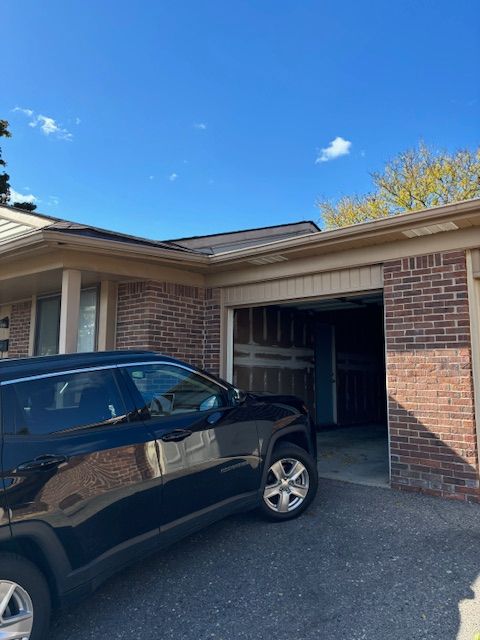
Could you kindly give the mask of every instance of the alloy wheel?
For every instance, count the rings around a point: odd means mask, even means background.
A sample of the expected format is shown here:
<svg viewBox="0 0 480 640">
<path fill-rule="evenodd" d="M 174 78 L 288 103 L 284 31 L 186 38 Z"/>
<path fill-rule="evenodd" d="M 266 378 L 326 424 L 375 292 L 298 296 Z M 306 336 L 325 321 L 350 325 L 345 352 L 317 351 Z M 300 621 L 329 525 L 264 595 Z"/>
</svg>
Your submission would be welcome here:
<svg viewBox="0 0 480 640">
<path fill-rule="evenodd" d="M 32 601 L 29 595 L 21 586 L 14 582 L 0 579 L 0 640 L 29 640 L 30 638 L 33 626 L 33 606 Z"/>
<path fill-rule="evenodd" d="M 284 513 L 291 512 L 300 507 L 307 496 L 309 489 L 309 475 L 307 469 L 301 461 L 293 458 L 284 458 L 273 463 L 268 472 L 267 477 L 267 481 L 263 495 L 263 499 L 269 508 L 278 513 Z"/>
</svg>

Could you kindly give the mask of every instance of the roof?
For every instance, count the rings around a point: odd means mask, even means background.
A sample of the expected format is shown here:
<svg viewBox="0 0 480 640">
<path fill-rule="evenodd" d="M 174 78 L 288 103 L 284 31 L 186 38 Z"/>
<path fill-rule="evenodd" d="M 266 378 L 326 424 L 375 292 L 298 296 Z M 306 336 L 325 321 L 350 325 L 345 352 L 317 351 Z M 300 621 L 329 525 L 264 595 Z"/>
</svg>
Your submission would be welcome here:
<svg viewBox="0 0 480 640">
<path fill-rule="evenodd" d="M 204 253 L 211 254 L 222 253 L 226 251 L 261 245 L 276 240 L 280 240 L 303 235 L 320 232 L 320 229 L 314 221 L 300 221 L 297 222 L 231 231 L 205 235 L 180 238 L 169 241 L 181 246 Z"/>
<path fill-rule="evenodd" d="M 119 242 L 131 243 L 149 246 L 153 246 L 171 250 L 187 252 L 190 251 L 188 247 L 181 246 L 172 241 L 168 242 L 154 240 L 142 237 L 108 230 L 101 228 L 83 224 L 71 222 L 63 220 L 60 220 L 48 226 L 48 229 L 82 236 L 103 239 L 110 239 Z"/>
<path fill-rule="evenodd" d="M 459 246 L 466 248 L 478 247 L 478 240 L 473 230 L 480 230 L 480 198 L 477 198 L 351 225 L 321 232 L 315 223 L 309 221 L 165 241 L 147 239 L 11 208 L 0 206 L 0 258 L 5 265 L 12 259 L 18 261 L 28 253 L 40 255 L 41 251 L 74 250 L 90 251 L 103 258 L 116 256 L 123 262 L 121 269 L 117 264 L 113 273 L 131 277 L 144 277 L 145 269 L 136 270 L 129 259 L 147 262 L 188 271 L 188 283 L 200 281 L 207 272 L 210 286 L 223 286 L 234 280 L 227 274 L 235 269 L 248 267 L 252 273 L 249 277 L 263 278 L 265 274 L 259 269 L 274 263 L 285 263 L 299 258 L 308 259 L 322 255 L 335 255 L 336 264 L 344 264 L 345 252 L 367 247 L 376 247 L 376 260 L 380 261 L 378 247 L 409 240 L 412 245 L 422 242 L 421 251 L 427 246 L 432 250 L 441 246 L 444 236 L 450 236 L 453 231 Z M 277 267 L 277 274 L 292 269 L 285 265 Z M 221 272 L 228 275 L 219 279 L 215 276 Z M 5 271 L 6 280 L 12 277 Z M 434 236 L 434 243 L 428 241 Z"/>
<path fill-rule="evenodd" d="M 29 212 L 13 207 L 0 206 L 0 245 L 13 239 L 27 235 L 39 229 L 54 231 L 67 234 L 102 239 L 108 239 L 118 242 L 163 248 L 170 251 L 187 252 L 192 251 L 187 247 L 178 246 L 174 241 L 165 242 L 113 231 L 93 226 L 58 218 L 35 212 Z"/>
<path fill-rule="evenodd" d="M 267 242 L 313 233 L 318 233 L 321 229 L 312 221 L 304 221 L 236 231 L 162 241 L 109 230 L 103 228 L 71 221 L 35 212 L 29 212 L 13 207 L 0 206 L 0 243 L 26 235 L 36 230 L 40 229 L 96 239 L 100 239 L 159 248 L 179 252 L 209 254 L 222 253 L 226 251 L 261 245 Z"/>
</svg>

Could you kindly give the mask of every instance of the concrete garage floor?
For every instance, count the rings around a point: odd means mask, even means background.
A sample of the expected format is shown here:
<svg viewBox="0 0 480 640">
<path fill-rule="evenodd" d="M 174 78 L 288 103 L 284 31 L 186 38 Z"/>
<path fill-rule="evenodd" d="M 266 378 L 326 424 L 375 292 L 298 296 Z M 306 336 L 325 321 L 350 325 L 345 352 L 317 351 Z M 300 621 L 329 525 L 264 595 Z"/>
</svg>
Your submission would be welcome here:
<svg viewBox="0 0 480 640">
<path fill-rule="evenodd" d="M 371 486 L 389 487 L 389 467 L 387 429 L 386 425 L 356 425 L 348 427 L 337 428 L 319 432 L 317 437 L 318 445 L 318 467 L 320 477 L 333 479 Z"/>
<path fill-rule="evenodd" d="M 302 517 L 288 523 L 269 524 L 253 512 L 226 519 L 119 574 L 87 600 L 54 617 L 50 640 L 272 640 L 467 640 L 473 640 L 480 631 L 480 507 L 419 495 L 322 479 L 316 501 Z"/>
</svg>

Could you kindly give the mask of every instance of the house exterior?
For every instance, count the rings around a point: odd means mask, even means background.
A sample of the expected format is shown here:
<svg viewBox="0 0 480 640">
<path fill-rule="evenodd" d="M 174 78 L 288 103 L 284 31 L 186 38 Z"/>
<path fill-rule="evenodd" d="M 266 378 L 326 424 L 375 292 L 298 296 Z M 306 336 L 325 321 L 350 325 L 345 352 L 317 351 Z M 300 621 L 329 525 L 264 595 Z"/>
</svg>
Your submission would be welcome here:
<svg viewBox="0 0 480 640">
<path fill-rule="evenodd" d="M 178 357 L 247 388 L 298 393 L 311 409 L 318 424 L 351 424 L 365 420 L 385 421 L 388 428 L 391 486 L 467 501 L 480 501 L 478 449 L 479 437 L 475 420 L 480 404 L 479 339 L 480 289 L 480 200 L 474 200 L 323 232 L 311 221 L 165 242 L 135 237 L 0 206 L 0 357 L 10 357 L 111 349 L 149 349 Z"/>
</svg>

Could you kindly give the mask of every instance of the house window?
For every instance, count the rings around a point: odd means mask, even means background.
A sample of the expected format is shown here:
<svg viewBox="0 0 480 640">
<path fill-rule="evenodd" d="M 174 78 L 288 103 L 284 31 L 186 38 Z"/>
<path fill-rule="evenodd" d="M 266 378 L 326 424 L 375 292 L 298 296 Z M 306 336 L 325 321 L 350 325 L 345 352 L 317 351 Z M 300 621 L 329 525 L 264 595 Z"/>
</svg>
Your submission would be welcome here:
<svg viewBox="0 0 480 640">
<path fill-rule="evenodd" d="M 59 339 L 60 313 L 61 295 L 57 295 L 42 298 L 38 298 L 36 312 L 36 332 L 35 355 L 52 355 L 58 353 Z"/>
<path fill-rule="evenodd" d="M 57 354 L 59 350 L 59 338 L 61 295 L 38 298 L 36 313 L 36 332 L 35 355 L 50 355 Z M 77 346 L 77 352 L 95 351 L 97 344 L 97 322 L 98 288 L 83 289 L 80 294 Z"/>
<path fill-rule="evenodd" d="M 88 289 L 82 290 L 80 296 L 80 307 L 78 328 L 77 349 L 78 352 L 86 352 L 96 350 L 97 324 L 98 290 L 97 288 Z"/>
</svg>

